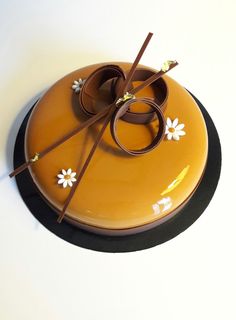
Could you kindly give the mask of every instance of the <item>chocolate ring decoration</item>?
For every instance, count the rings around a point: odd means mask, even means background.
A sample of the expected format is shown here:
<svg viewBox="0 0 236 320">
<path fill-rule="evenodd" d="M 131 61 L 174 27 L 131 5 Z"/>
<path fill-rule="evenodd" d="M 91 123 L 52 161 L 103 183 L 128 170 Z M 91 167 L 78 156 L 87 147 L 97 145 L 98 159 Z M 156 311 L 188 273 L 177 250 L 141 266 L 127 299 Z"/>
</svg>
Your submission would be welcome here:
<svg viewBox="0 0 236 320">
<path fill-rule="evenodd" d="M 110 124 L 111 133 L 113 138 L 116 143 L 122 150 L 131 155 L 136 156 L 144 154 L 151 151 L 158 146 L 158 145 L 162 140 L 164 138 L 165 130 L 165 121 L 163 113 L 160 107 L 156 104 L 154 100 L 147 98 L 134 98 L 127 101 L 119 107 L 118 105 L 117 109 L 113 114 Z M 125 147 L 120 141 L 117 135 L 116 125 L 118 120 L 123 117 L 123 115 L 127 113 L 127 111 L 132 104 L 137 102 L 141 102 L 144 103 L 148 105 L 152 108 L 152 117 L 153 119 L 155 114 L 156 115 L 159 121 L 159 127 L 158 132 L 157 134 L 149 145 L 144 148 L 137 150 L 132 150 Z"/>
<path fill-rule="evenodd" d="M 108 106 L 112 103 L 115 102 L 116 96 L 114 92 L 113 85 L 114 87 L 114 81 L 120 80 L 124 81 L 126 77 L 123 71 L 119 66 L 115 65 L 105 65 L 95 70 L 84 82 L 81 88 L 79 96 L 79 100 L 80 106 L 83 112 L 90 117 L 96 115 L 100 110 L 96 110 L 96 106 L 99 102 L 102 107 Z M 100 93 L 101 89 L 104 85 L 108 85 L 110 87 L 108 91 L 111 95 L 107 98 L 111 101 L 102 101 Z"/>
<path fill-rule="evenodd" d="M 89 116 L 93 116 L 101 110 L 96 110 L 96 105 L 100 102 L 102 108 L 109 104 L 113 103 L 118 96 L 119 90 L 122 86 L 126 77 L 125 73 L 119 66 L 115 65 L 106 65 L 99 68 L 92 73 L 85 81 L 81 88 L 79 96 L 79 100 L 80 106 L 82 110 L 85 114 Z M 159 105 L 161 109 L 165 110 L 167 105 L 168 93 L 168 88 L 165 81 L 161 78 L 159 78 L 151 85 L 155 93 L 154 101 Z M 122 119 L 123 120 L 131 123 L 142 124 L 148 123 L 152 121 L 155 115 L 155 111 L 151 110 L 147 112 L 135 112 L 128 110 L 123 114 Z M 140 69 L 135 70 L 134 74 L 132 78 L 132 82 L 138 81 L 145 81 L 156 73 L 154 71 L 142 68 L 138 68 Z M 104 84 L 109 85 L 110 97 L 110 101 L 106 102 L 99 100 L 100 97 L 99 92 Z M 131 82 L 129 86 L 129 90 L 134 88 Z"/>
<path fill-rule="evenodd" d="M 169 93 L 167 85 L 163 78 L 159 78 L 151 84 L 152 89 L 154 90 L 155 96 L 154 100 L 159 107 L 163 112 L 166 110 L 168 97 Z M 154 119 L 155 115 L 155 111 L 151 110 L 147 112 L 135 112 L 130 110 L 126 110 L 128 111 L 122 116 L 122 120 L 132 123 L 141 124 L 145 124 L 150 122 Z M 129 92 L 133 87 L 133 82 L 138 81 L 144 81 L 146 80 L 155 74 L 155 71 L 150 70 L 142 68 L 137 68 L 132 78 L 132 82 L 128 88 Z M 115 93 L 116 95 L 122 83 L 121 79 L 116 79 L 116 83 L 111 87 L 116 91 Z"/>
</svg>

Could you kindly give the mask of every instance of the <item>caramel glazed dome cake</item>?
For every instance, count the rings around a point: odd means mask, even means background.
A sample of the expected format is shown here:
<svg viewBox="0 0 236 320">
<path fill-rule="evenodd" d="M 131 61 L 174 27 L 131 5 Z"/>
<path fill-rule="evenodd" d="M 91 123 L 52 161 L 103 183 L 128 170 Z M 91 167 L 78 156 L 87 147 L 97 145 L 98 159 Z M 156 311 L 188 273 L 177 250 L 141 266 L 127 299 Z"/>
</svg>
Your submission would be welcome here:
<svg viewBox="0 0 236 320">
<path fill-rule="evenodd" d="M 176 61 L 166 61 L 160 70 L 155 70 L 139 64 L 140 59 L 152 35 L 149 33 L 133 64 L 122 62 L 103 63 L 91 65 L 72 72 L 57 82 L 42 96 L 34 107 L 27 124 L 24 143 L 25 162 L 11 173 L 11 177 L 28 168 L 32 180 L 43 199 L 58 215 L 58 223 L 64 219 L 82 229 L 103 235 L 126 235 L 145 231 L 163 223 L 178 213 L 188 202 L 200 183 L 206 166 L 208 151 L 208 137 L 205 122 L 197 103 L 185 89 L 165 73 L 177 65 Z"/>
<path fill-rule="evenodd" d="M 198 186 L 204 173 L 208 151 L 208 139 L 205 121 L 197 104 L 190 94 L 177 82 L 165 74 L 172 62 L 160 71 L 138 64 L 126 89 L 127 93 L 120 96 L 119 93 L 133 65 L 125 62 L 112 62 L 91 65 L 72 72 L 58 81 L 39 99 L 30 116 L 25 133 L 25 155 L 26 163 L 33 181 L 44 200 L 58 215 L 59 222 L 63 219 L 81 228 L 94 233 L 109 235 L 127 235 L 147 230 L 163 223 L 178 213 L 188 202 Z M 160 76 L 155 81 L 145 86 L 141 85 L 159 72 Z M 100 141 L 96 139 L 100 133 Z"/>
</svg>

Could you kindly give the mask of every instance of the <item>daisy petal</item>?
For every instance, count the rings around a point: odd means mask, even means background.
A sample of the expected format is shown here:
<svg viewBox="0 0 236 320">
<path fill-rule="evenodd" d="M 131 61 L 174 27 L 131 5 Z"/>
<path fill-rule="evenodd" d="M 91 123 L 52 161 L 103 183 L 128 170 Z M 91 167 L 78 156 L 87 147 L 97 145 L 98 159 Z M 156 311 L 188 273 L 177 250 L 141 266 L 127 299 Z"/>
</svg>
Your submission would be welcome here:
<svg viewBox="0 0 236 320">
<path fill-rule="evenodd" d="M 63 188 L 66 188 L 67 186 L 68 179 L 67 181 L 66 179 L 63 183 Z"/>
<path fill-rule="evenodd" d="M 172 126 L 172 122 L 170 118 L 168 117 L 166 121 L 167 126 L 170 127 Z"/>
<path fill-rule="evenodd" d="M 173 135 L 173 134 L 169 132 L 167 135 L 167 139 L 170 140 L 172 139 Z"/>
<path fill-rule="evenodd" d="M 68 184 L 71 188 L 72 186 L 72 181 L 70 180 L 68 180 Z"/>
<path fill-rule="evenodd" d="M 67 171 L 67 175 L 70 175 L 72 171 L 72 169 L 70 167 Z"/>
<path fill-rule="evenodd" d="M 62 174 L 64 175 L 68 174 L 66 172 L 66 170 L 62 169 Z"/>
<path fill-rule="evenodd" d="M 175 128 L 177 126 L 178 122 L 178 118 L 177 118 L 173 121 L 172 126 L 173 127 Z"/>
<path fill-rule="evenodd" d="M 64 175 L 62 174 L 58 174 L 57 176 L 58 178 L 63 179 L 64 177 Z"/>
<path fill-rule="evenodd" d="M 165 134 L 168 134 L 169 133 L 169 129 L 166 125 Z"/>
<path fill-rule="evenodd" d="M 72 178 L 76 176 L 76 172 L 73 172 L 70 174 Z"/>
<path fill-rule="evenodd" d="M 176 130 L 180 130 L 184 128 L 186 126 L 184 124 L 180 124 L 176 126 Z"/>
<path fill-rule="evenodd" d="M 58 183 L 59 184 L 60 184 L 64 183 L 65 179 L 63 178 L 59 180 Z"/>
<path fill-rule="evenodd" d="M 74 82 L 75 85 L 78 85 L 79 83 L 76 79 Z"/>
<path fill-rule="evenodd" d="M 77 85 L 75 83 L 73 86 L 72 84 L 72 89 L 76 89 L 77 87 Z"/>
<path fill-rule="evenodd" d="M 186 133 L 186 132 L 181 130 L 179 131 L 178 132 L 179 137 L 180 136 L 184 136 Z"/>
<path fill-rule="evenodd" d="M 180 139 L 178 134 L 176 133 L 173 134 L 173 139 L 177 141 Z"/>
<path fill-rule="evenodd" d="M 74 182 L 78 179 L 72 177 L 70 180 L 73 182 Z"/>
</svg>

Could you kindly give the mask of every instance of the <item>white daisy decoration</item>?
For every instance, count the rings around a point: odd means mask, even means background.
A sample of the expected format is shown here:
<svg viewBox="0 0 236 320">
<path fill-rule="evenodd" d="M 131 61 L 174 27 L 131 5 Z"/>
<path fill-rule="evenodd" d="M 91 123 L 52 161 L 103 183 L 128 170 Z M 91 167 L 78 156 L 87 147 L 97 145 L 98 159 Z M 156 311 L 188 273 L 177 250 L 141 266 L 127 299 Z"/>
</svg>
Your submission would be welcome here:
<svg viewBox="0 0 236 320">
<path fill-rule="evenodd" d="M 181 130 L 186 126 L 183 124 L 178 124 L 178 118 L 177 118 L 172 121 L 168 116 L 166 123 L 166 129 L 165 133 L 166 135 L 168 140 L 172 140 L 172 139 L 177 141 L 180 140 L 180 137 L 185 135 L 186 134 L 185 131 Z"/>
<path fill-rule="evenodd" d="M 62 184 L 64 189 L 65 188 L 68 187 L 66 186 L 72 187 L 73 184 L 76 180 L 75 175 L 76 177 L 76 172 L 72 172 L 72 170 L 70 167 L 68 170 L 62 169 L 60 174 L 57 175 L 58 179 L 58 184 L 60 185 Z"/>
<path fill-rule="evenodd" d="M 82 80 L 80 77 L 79 79 L 74 81 L 72 86 L 72 90 L 73 89 L 75 93 L 79 93 L 81 89 L 81 88 L 83 85 L 85 81 L 86 80 Z"/>
</svg>

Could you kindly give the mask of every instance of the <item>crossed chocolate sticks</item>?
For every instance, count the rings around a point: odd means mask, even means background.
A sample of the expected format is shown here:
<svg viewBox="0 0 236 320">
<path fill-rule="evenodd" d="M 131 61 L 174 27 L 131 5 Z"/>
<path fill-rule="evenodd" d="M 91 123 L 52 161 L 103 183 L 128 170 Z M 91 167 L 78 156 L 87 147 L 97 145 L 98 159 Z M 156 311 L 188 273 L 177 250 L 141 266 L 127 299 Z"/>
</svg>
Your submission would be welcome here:
<svg viewBox="0 0 236 320">
<path fill-rule="evenodd" d="M 126 152 L 132 155 L 141 155 L 155 148 L 160 142 L 164 136 L 165 123 L 163 114 L 160 108 L 153 100 L 146 97 L 142 98 L 135 98 L 135 94 L 144 88 L 150 85 L 178 64 L 176 61 L 166 61 L 163 65 L 160 71 L 154 74 L 139 85 L 128 92 L 127 91 L 131 82 L 139 62 L 153 34 L 149 32 L 126 78 L 118 90 L 117 94 L 113 103 L 96 114 L 91 116 L 87 121 L 85 121 L 73 130 L 40 152 L 36 152 L 33 157 L 23 164 L 15 169 L 9 176 L 12 178 L 42 158 L 51 151 L 84 129 L 92 125 L 103 117 L 105 117 L 103 125 L 97 136 L 93 146 L 80 172 L 76 181 L 73 185 L 61 211 L 57 220 L 60 223 L 64 218 L 66 211 L 75 192 L 101 140 L 105 130 L 111 121 L 111 133 L 116 143 Z M 153 110 L 159 121 L 159 129 L 157 135 L 149 146 L 140 150 L 128 150 L 120 144 L 116 136 L 115 131 L 116 121 L 124 115 L 128 111 L 131 104 L 137 102 L 142 102 L 148 104 Z"/>
</svg>

